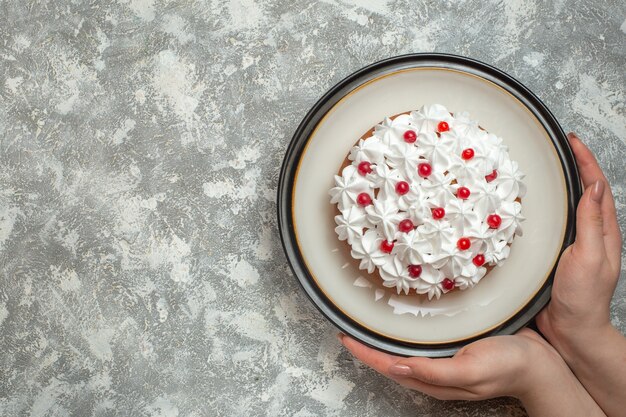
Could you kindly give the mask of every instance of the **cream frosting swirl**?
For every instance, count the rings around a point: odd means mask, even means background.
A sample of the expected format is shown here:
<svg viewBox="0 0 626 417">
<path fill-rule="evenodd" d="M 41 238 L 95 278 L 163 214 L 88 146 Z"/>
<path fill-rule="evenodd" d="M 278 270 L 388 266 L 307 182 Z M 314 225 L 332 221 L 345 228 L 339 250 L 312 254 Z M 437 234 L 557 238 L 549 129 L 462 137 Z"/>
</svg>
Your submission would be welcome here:
<svg viewBox="0 0 626 417">
<path fill-rule="evenodd" d="M 393 200 L 389 199 L 381 200 L 374 200 L 373 205 L 366 206 L 367 219 L 381 231 L 383 236 L 389 241 L 394 240 L 398 225 L 402 218 L 397 205 Z"/>
<path fill-rule="evenodd" d="M 367 220 L 365 211 L 361 208 L 355 205 L 354 205 L 340 215 L 335 216 L 335 221 L 337 225 L 335 230 L 340 240 L 347 240 L 349 244 L 352 244 L 355 239 L 359 239 L 363 234 L 364 227 L 372 227 Z"/>
<path fill-rule="evenodd" d="M 360 260 L 360 269 L 365 269 L 370 273 L 374 272 L 375 268 L 386 263 L 385 258 L 387 255 L 380 250 L 380 243 L 383 239 L 379 237 L 377 232 L 374 230 L 369 230 L 363 234 L 362 239 L 355 239 L 351 246 L 351 254 L 353 258 Z"/>
<path fill-rule="evenodd" d="M 349 165 L 344 168 L 341 176 L 335 176 L 335 187 L 330 190 L 331 202 L 337 204 L 340 211 L 346 210 L 356 204 L 358 195 L 363 192 L 367 192 L 371 190 L 371 183 L 359 174 L 357 169 L 354 165 Z"/>
</svg>

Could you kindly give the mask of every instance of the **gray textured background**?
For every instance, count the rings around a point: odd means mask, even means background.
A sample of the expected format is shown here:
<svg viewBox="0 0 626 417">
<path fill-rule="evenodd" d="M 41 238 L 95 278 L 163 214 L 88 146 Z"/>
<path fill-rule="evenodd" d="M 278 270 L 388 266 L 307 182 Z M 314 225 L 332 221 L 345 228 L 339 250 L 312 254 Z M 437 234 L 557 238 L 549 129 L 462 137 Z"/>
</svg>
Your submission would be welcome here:
<svg viewBox="0 0 626 417">
<path fill-rule="evenodd" d="M 520 79 L 544 100 L 566 129 L 579 132 L 599 158 L 615 191 L 622 230 L 626 227 L 626 129 L 625 125 L 626 3 L 617 0 L 501 1 L 325 1 L 179 0 L 85 0 L 63 1 L 0 0 L 0 416 L 126 415 L 147 416 L 383 416 L 487 416 L 524 414 L 516 401 L 502 399 L 479 403 L 441 402 L 400 388 L 354 361 L 335 341 L 335 329 L 320 316 L 300 291 L 287 266 L 277 235 L 275 194 L 281 157 L 300 119 L 323 92 L 349 73 L 376 60 L 406 52 L 435 51 L 463 54 L 494 64 Z M 612 307 L 612 321 L 626 331 L 626 285 L 622 279 Z"/>
</svg>

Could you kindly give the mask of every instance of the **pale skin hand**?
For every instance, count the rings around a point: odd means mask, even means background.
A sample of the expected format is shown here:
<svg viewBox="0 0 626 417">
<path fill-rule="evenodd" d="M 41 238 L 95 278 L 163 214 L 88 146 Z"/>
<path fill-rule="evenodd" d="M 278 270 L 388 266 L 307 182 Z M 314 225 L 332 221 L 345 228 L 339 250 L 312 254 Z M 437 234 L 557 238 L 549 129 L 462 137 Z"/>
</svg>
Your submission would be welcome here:
<svg viewBox="0 0 626 417">
<path fill-rule="evenodd" d="M 503 396 L 511 396 L 520 399 L 530 416 L 603 416 L 604 414 L 574 376 L 555 350 L 536 333 L 528 329 L 524 329 L 514 336 L 500 336 L 483 339 L 463 347 L 453 358 L 435 359 L 416 357 L 404 358 L 384 353 L 370 348 L 347 336 L 339 335 L 342 344 L 358 359 L 380 373 L 408 388 L 413 389 L 442 400 L 479 400 Z"/>
<path fill-rule="evenodd" d="M 562 356 L 589 393 L 609 416 L 624 415 L 626 408 L 626 340 L 610 323 L 609 315 L 610 303 L 619 277 L 622 242 L 613 197 L 607 181 L 594 156 L 575 134 L 570 133 L 568 137 L 576 158 L 583 184 L 586 190 L 578 205 L 576 242 L 563 253 L 555 276 L 551 301 L 548 306 L 537 318 L 537 324 L 543 334 Z"/>
</svg>

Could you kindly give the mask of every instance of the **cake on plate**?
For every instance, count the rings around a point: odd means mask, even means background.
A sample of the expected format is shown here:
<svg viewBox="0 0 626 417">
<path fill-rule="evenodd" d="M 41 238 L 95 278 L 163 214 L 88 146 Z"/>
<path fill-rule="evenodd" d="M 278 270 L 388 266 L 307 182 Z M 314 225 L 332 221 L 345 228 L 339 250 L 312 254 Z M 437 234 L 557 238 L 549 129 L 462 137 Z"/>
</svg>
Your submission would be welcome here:
<svg viewBox="0 0 626 417">
<path fill-rule="evenodd" d="M 510 156 L 501 138 L 486 131 L 466 113 L 451 114 L 442 104 L 424 105 L 421 109 L 388 117 L 361 137 L 350 151 L 334 180 L 335 185 L 330 191 L 331 203 L 336 205 L 335 230 L 339 239 L 346 242 L 351 256 L 362 270 L 380 278 L 383 285 L 400 293 L 440 298 L 442 294 L 472 288 L 495 267 L 501 265 L 509 255 L 514 237 L 522 235 L 522 198 L 527 190 L 523 182 L 524 175 Z"/>
</svg>

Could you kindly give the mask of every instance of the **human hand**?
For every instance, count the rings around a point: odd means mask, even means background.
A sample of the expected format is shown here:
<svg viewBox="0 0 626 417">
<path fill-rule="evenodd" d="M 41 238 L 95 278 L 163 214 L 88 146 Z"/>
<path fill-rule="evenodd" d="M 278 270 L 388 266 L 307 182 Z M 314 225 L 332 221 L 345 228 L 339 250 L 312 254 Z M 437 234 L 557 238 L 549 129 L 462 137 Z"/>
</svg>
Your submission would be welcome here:
<svg viewBox="0 0 626 417">
<path fill-rule="evenodd" d="M 561 256 L 554 279 L 551 302 L 536 318 L 539 329 L 560 354 L 595 401 L 610 416 L 623 415 L 626 404 L 626 340 L 610 323 L 610 303 L 619 277 L 622 245 L 614 201 L 607 181 L 594 156 L 575 134 L 569 133 L 568 137 L 576 158 L 585 191 L 578 205 L 576 222 L 577 230 L 576 240 Z"/>
<path fill-rule="evenodd" d="M 578 205 L 576 222 L 577 232 L 576 241 L 563 252 L 558 265 L 554 279 L 551 302 L 537 318 L 538 327 L 553 345 L 565 352 L 569 349 L 588 344 L 610 328 L 609 313 L 610 303 L 619 277 L 621 252 L 621 237 L 613 197 L 607 181 L 594 156 L 575 134 L 569 133 L 568 137 L 578 165 L 585 191 Z"/>
<path fill-rule="evenodd" d="M 478 400 L 504 396 L 512 396 L 520 399 L 531 415 L 582 415 L 586 416 L 601 415 L 600 410 L 574 376 L 555 350 L 533 330 L 525 329 L 512 336 L 500 336 L 482 339 L 464 347 L 453 358 L 433 359 L 417 357 L 403 358 L 378 351 L 364 345 L 349 337 L 340 335 L 341 342 L 355 357 L 378 372 L 408 388 L 413 389 L 442 400 Z"/>
</svg>

